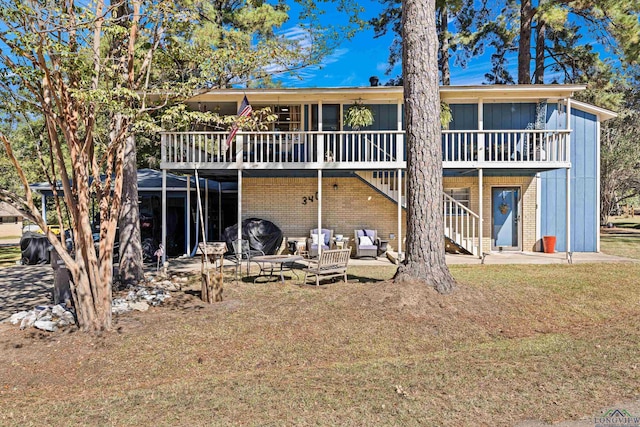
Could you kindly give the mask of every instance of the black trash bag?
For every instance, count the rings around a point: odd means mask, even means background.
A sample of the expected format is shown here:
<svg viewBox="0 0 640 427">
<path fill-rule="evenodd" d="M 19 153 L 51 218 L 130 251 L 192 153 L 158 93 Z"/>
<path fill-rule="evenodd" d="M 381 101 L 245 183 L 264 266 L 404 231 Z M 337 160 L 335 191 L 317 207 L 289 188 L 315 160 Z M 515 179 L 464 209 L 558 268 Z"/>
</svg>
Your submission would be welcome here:
<svg viewBox="0 0 640 427">
<path fill-rule="evenodd" d="M 255 218 L 243 220 L 242 225 L 242 239 L 247 241 L 249 248 L 244 247 L 243 250 L 249 249 L 260 250 L 268 255 L 275 254 L 281 246 L 283 238 L 283 234 L 279 227 L 269 221 Z M 236 224 L 225 229 L 222 236 L 231 252 L 233 252 L 233 244 L 237 239 L 237 224 Z"/>
<path fill-rule="evenodd" d="M 33 232 L 27 232 L 21 237 L 20 242 L 22 265 L 30 265 L 45 264 L 49 263 L 49 248 L 50 244 L 46 236 Z"/>
</svg>

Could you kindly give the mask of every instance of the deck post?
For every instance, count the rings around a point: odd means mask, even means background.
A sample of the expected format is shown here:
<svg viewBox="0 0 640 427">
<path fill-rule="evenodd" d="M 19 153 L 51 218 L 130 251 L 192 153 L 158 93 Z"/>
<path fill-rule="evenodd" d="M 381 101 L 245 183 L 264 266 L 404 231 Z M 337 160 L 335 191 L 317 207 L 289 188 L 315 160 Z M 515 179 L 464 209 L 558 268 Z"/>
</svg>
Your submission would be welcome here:
<svg viewBox="0 0 640 427">
<path fill-rule="evenodd" d="M 478 172 L 478 185 L 479 189 L 478 204 L 478 213 L 479 217 L 478 222 L 478 257 L 482 259 L 483 253 L 483 169 L 479 167 Z"/>
<path fill-rule="evenodd" d="M 318 240 L 318 258 L 322 252 L 322 248 L 323 242 L 320 241 L 320 236 L 322 233 L 322 169 L 318 169 L 318 193 L 317 197 L 318 205 L 318 226 L 317 230 Z M 309 250 L 309 248 L 306 249 Z"/>
<path fill-rule="evenodd" d="M 187 183 L 186 206 L 186 216 L 185 220 L 186 226 L 186 250 L 185 255 L 190 254 L 191 248 L 191 227 L 190 229 L 191 223 L 191 210 L 190 212 L 191 206 L 191 175 L 186 175 Z"/>
<path fill-rule="evenodd" d="M 238 169 L 238 180 L 237 189 L 238 199 L 237 220 L 238 224 L 237 233 L 237 239 L 240 251 L 242 251 L 242 192 L 242 169 Z"/>
<path fill-rule="evenodd" d="M 570 166 L 566 168 L 566 253 L 567 261 L 571 262 L 571 196 L 570 192 L 571 186 L 571 169 Z M 571 131 L 571 107 L 570 98 L 567 98 L 566 119 L 566 126 L 567 130 Z M 566 160 L 571 162 L 571 152 L 570 148 L 571 136 L 571 132 L 568 131 L 566 143 Z"/>
<path fill-rule="evenodd" d="M 601 156 L 600 152 L 601 142 L 601 118 L 598 114 L 596 124 L 596 183 L 600 183 L 601 175 Z M 598 218 L 595 222 L 596 248 L 596 252 L 600 253 L 600 217 L 601 195 L 600 185 L 596 185 L 596 195 L 595 218 Z"/>
<path fill-rule="evenodd" d="M 318 130 L 319 132 L 317 140 L 316 152 L 317 160 L 318 164 L 322 164 L 324 161 L 324 143 L 323 124 L 322 103 L 320 100 L 318 103 Z"/>
<path fill-rule="evenodd" d="M 222 216 L 221 218 L 222 210 L 222 195 L 221 184 L 218 180 L 218 239 L 221 239 L 222 235 Z"/>
<path fill-rule="evenodd" d="M 208 239 L 209 233 L 209 219 L 208 221 L 209 215 L 209 189 L 208 185 L 209 179 L 205 177 L 205 199 L 204 214 L 204 218 L 205 234 L 204 239 L 205 243 Z"/>
<path fill-rule="evenodd" d="M 42 194 L 41 199 L 41 209 L 42 217 L 44 221 L 45 225 L 48 225 L 47 219 L 46 206 L 46 195 L 44 194 Z"/>
<path fill-rule="evenodd" d="M 481 162 L 486 159 L 485 154 L 485 135 L 483 132 L 479 132 L 478 135 L 476 151 L 477 149 L 477 160 Z M 479 131 L 484 131 L 484 116 L 483 99 L 479 97 L 478 102 L 478 112 L 477 110 L 478 117 L 478 121 L 477 126 Z"/>
<path fill-rule="evenodd" d="M 396 182 L 398 198 L 397 203 L 397 224 L 398 254 L 398 261 L 404 258 L 402 255 L 402 192 L 402 169 L 398 168 L 396 172 L 397 176 Z"/>
<path fill-rule="evenodd" d="M 167 223 L 167 192 L 166 188 L 167 180 L 167 173 L 166 169 L 162 169 L 162 219 L 161 236 L 162 246 L 164 249 L 162 252 L 162 260 L 163 266 L 166 261 L 167 251 L 167 229 L 166 231 Z"/>
<path fill-rule="evenodd" d="M 404 134 L 401 132 L 397 134 L 396 143 L 396 159 L 395 159 L 398 164 L 402 165 L 405 160 L 404 147 Z M 403 131 L 402 124 L 403 126 L 402 119 L 402 101 L 398 101 L 397 108 L 397 130 L 399 131 Z"/>
</svg>

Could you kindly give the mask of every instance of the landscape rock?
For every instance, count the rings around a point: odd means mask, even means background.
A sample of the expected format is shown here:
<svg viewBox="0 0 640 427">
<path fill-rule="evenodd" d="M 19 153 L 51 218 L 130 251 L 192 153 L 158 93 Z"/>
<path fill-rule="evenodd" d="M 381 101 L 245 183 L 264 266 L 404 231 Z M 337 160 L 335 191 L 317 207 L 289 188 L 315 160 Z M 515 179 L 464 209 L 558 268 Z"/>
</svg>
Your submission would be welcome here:
<svg viewBox="0 0 640 427">
<path fill-rule="evenodd" d="M 33 325 L 35 327 L 39 329 L 51 332 L 54 332 L 58 330 L 58 328 L 55 322 L 48 320 L 36 320 Z"/>
<path fill-rule="evenodd" d="M 51 312 L 51 310 L 47 307 L 38 306 L 37 308 L 36 306 L 36 315 L 37 319 L 41 319 L 47 316 L 50 316 Z"/>
<path fill-rule="evenodd" d="M 113 299 L 112 302 L 112 314 L 122 314 L 131 311 L 131 309 L 127 300 L 121 299 Z"/>
<path fill-rule="evenodd" d="M 12 315 L 9 320 L 11 324 L 16 325 L 22 321 L 29 313 L 26 311 L 22 311 Z"/>
<path fill-rule="evenodd" d="M 56 305 L 51 309 L 51 313 L 55 316 L 60 317 L 62 317 L 66 314 L 64 313 L 69 313 L 69 312 L 59 305 Z"/>
<path fill-rule="evenodd" d="M 143 301 L 138 301 L 136 302 L 129 302 L 128 304 L 131 309 L 143 312 L 148 310 L 150 305 Z"/>
<path fill-rule="evenodd" d="M 28 327 L 32 327 L 37 319 L 36 313 L 32 311 L 32 312 L 27 313 L 29 314 L 23 318 L 20 324 L 20 329 L 24 329 Z"/>
</svg>

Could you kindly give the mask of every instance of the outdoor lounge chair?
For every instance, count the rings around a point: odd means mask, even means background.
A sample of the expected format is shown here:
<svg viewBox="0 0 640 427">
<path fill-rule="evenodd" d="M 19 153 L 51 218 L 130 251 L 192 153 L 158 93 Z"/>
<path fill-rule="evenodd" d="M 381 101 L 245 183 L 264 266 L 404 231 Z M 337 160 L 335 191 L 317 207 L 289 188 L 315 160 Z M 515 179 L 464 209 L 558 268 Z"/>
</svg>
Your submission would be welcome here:
<svg viewBox="0 0 640 427">
<path fill-rule="evenodd" d="M 311 229 L 310 232 L 310 236 L 307 240 L 307 250 L 311 258 L 318 256 L 318 242 L 317 229 Z M 333 235 L 335 231 L 327 229 L 322 229 L 321 235 L 323 238 L 322 246 L 322 250 L 328 250 L 333 248 L 333 244 L 334 240 Z"/>
<path fill-rule="evenodd" d="M 359 230 L 355 230 L 355 238 L 356 256 L 357 258 L 366 257 L 370 257 L 377 258 L 379 243 L 378 235 L 377 234 L 377 230 L 365 229 L 361 229 Z"/>
</svg>

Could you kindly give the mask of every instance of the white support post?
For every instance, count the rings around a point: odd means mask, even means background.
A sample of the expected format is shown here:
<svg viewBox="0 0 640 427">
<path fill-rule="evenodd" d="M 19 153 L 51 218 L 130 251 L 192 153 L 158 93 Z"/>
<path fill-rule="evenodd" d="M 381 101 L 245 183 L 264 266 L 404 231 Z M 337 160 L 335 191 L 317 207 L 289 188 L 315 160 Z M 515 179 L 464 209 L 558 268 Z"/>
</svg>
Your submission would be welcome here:
<svg viewBox="0 0 640 427">
<path fill-rule="evenodd" d="M 236 144 L 236 167 L 240 170 L 242 166 L 244 159 L 243 161 L 244 153 L 244 139 L 245 139 L 244 135 L 240 134 L 236 134 L 235 138 Z M 247 157 L 249 156 L 247 153 Z"/>
<path fill-rule="evenodd" d="M 164 249 L 162 252 L 162 258 L 163 266 L 166 261 L 167 251 L 167 192 L 166 188 L 167 180 L 167 174 L 166 169 L 162 169 L 162 221 L 161 234 L 162 246 Z"/>
<path fill-rule="evenodd" d="M 478 186 L 479 190 L 478 194 L 478 213 L 479 217 L 478 222 L 478 243 L 479 251 L 478 255 L 482 260 L 483 254 L 483 222 L 484 218 L 483 213 L 483 169 L 479 167 L 478 172 Z"/>
<path fill-rule="evenodd" d="M 571 252 L 571 200 L 570 187 L 571 169 L 566 167 L 566 247 L 567 259 L 570 260 Z"/>
<path fill-rule="evenodd" d="M 396 161 L 401 165 L 404 161 L 404 136 L 401 132 L 397 137 L 396 146 Z M 402 101 L 399 101 L 397 105 L 397 131 L 403 131 L 402 124 Z"/>
<path fill-rule="evenodd" d="M 571 263 L 571 194 L 570 190 L 571 186 L 571 166 L 566 169 L 566 252 L 567 260 Z M 566 120 L 566 126 L 567 130 L 571 131 L 571 99 L 567 97 Z M 567 143 L 566 152 L 568 161 L 571 161 L 571 132 L 567 132 Z"/>
<path fill-rule="evenodd" d="M 205 233 L 205 229 L 203 213 L 201 193 L 200 189 L 199 180 L 199 176 L 198 171 L 199 170 L 195 169 L 195 179 L 197 194 L 197 209 L 200 220 L 200 230 L 202 233 L 202 242 L 204 247 L 205 253 L 207 247 L 206 243 L 207 241 L 207 237 Z M 205 256 L 205 265 L 208 273 L 209 269 L 209 263 L 208 258 L 209 257 Z M 195 256 L 196 249 L 195 247 L 193 253 Z M 196 235 L 199 232 L 196 228 Z M 196 236 L 196 243 L 198 239 Z"/>
<path fill-rule="evenodd" d="M 597 202 L 595 208 L 596 209 L 595 216 L 596 219 L 595 224 L 596 246 L 596 252 L 600 253 L 600 216 L 601 196 L 600 185 L 599 185 L 601 177 L 600 171 L 601 163 L 600 151 L 601 147 L 601 134 L 600 136 L 601 129 L 600 115 L 599 117 L 598 115 L 596 125 L 596 200 Z"/>
<path fill-rule="evenodd" d="M 46 196 L 43 192 L 41 199 L 41 207 L 42 217 L 44 221 L 45 225 L 48 225 L 47 219 L 46 204 Z"/>
<path fill-rule="evenodd" d="M 189 254 L 191 250 L 191 215 L 190 217 L 191 211 L 191 175 L 187 175 L 187 183 L 186 206 L 186 250 L 185 255 Z"/>
<path fill-rule="evenodd" d="M 238 169 L 238 179 L 237 190 L 238 198 L 237 221 L 238 221 L 237 238 L 238 244 L 241 245 L 242 236 L 242 169 Z M 241 246 L 240 246 L 240 250 L 242 250 Z"/>
<path fill-rule="evenodd" d="M 218 182 L 218 235 L 217 239 L 221 239 L 222 233 L 222 195 L 221 184 L 222 183 Z"/>
<path fill-rule="evenodd" d="M 318 169 L 318 194 L 317 198 L 318 206 L 318 227 L 317 231 L 318 237 L 318 258 L 322 252 L 322 248 L 323 242 L 319 240 L 322 233 L 322 169 Z"/>
<path fill-rule="evenodd" d="M 477 147 L 477 157 L 478 161 L 485 161 L 485 135 L 482 131 L 478 134 Z M 484 103 L 482 98 L 478 98 L 478 121 L 477 126 L 480 131 L 484 130 L 484 111 L 483 107 Z"/>
<path fill-rule="evenodd" d="M 209 179 L 205 177 L 205 199 L 204 216 L 204 220 L 207 222 L 204 222 L 205 230 L 205 234 L 204 239 L 205 243 L 208 239 L 209 233 L 209 189 L 208 185 Z"/>
<path fill-rule="evenodd" d="M 397 222 L 398 256 L 398 261 L 404 258 L 401 254 L 403 253 L 402 248 L 402 185 L 402 169 L 398 168 L 396 172 L 397 174 L 397 178 L 396 182 L 398 198 L 397 207 Z"/>
<path fill-rule="evenodd" d="M 316 152 L 317 158 L 317 162 L 321 165 L 324 161 L 324 135 L 322 134 L 323 128 L 323 124 L 322 103 L 320 100 L 318 103 L 318 127 L 319 135 L 318 133 Z"/>
<path fill-rule="evenodd" d="M 542 193 L 541 189 L 542 183 L 541 174 L 537 172 L 535 177 L 536 187 L 536 247 L 540 252 L 544 251 L 542 242 L 541 221 L 541 213 Z"/>
</svg>

